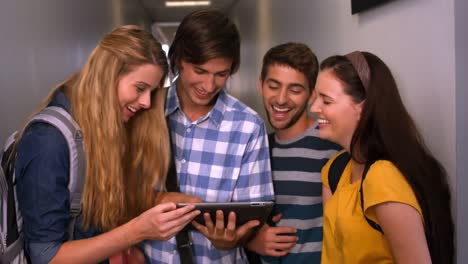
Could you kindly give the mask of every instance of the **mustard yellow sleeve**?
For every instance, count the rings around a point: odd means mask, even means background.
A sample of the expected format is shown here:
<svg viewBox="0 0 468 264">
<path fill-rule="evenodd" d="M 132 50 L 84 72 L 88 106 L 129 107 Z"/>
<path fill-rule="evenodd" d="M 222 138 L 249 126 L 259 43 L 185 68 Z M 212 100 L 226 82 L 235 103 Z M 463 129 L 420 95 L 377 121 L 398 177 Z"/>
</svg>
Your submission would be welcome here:
<svg viewBox="0 0 468 264">
<path fill-rule="evenodd" d="M 381 160 L 374 163 L 370 168 L 363 183 L 364 205 L 364 210 L 366 214 L 371 220 L 376 221 L 374 210 L 367 210 L 376 205 L 387 202 L 397 202 L 407 204 L 415 208 L 422 217 L 422 212 L 413 190 L 398 168 L 392 162 Z"/>
<path fill-rule="evenodd" d="M 344 152 L 346 151 L 344 150 L 341 151 L 337 153 L 327 161 L 327 162 L 322 168 L 321 173 L 322 183 L 328 188 L 330 188 L 328 179 L 328 175 L 330 167 L 333 162 L 338 156 Z"/>
</svg>

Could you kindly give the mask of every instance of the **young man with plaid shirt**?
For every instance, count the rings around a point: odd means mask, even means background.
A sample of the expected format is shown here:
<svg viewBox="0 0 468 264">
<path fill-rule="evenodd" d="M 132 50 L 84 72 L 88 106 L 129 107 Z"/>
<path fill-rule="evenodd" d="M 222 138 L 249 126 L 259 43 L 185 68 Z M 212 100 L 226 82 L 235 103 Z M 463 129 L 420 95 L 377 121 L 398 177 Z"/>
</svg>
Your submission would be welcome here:
<svg viewBox="0 0 468 264">
<path fill-rule="evenodd" d="M 172 72 L 179 75 L 168 90 L 166 105 L 166 114 L 171 134 L 178 181 L 181 194 L 169 194 L 167 199 L 178 202 L 193 201 L 194 196 L 205 202 L 256 201 L 274 200 L 266 130 L 263 120 L 251 109 L 225 91 L 226 80 L 238 69 L 240 58 L 240 38 L 236 27 L 223 13 L 209 9 L 196 11 L 186 16 L 179 26 L 169 52 Z M 195 263 L 243 263 L 247 262 L 242 246 L 254 227 L 259 225 L 259 221 L 251 221 L 239 227 L 235 227 L 235 216 L 232 212 L 225 220 L 219 211 L 214 222 L 205 217 L 205 225 L 193 224 L 197 230 L 188 232 L 192 242 L 191 249 Z M 152 263 L 180 263 L 175 238 L 165 241 L 152 241 L 144 247 Z"/>
</svg>

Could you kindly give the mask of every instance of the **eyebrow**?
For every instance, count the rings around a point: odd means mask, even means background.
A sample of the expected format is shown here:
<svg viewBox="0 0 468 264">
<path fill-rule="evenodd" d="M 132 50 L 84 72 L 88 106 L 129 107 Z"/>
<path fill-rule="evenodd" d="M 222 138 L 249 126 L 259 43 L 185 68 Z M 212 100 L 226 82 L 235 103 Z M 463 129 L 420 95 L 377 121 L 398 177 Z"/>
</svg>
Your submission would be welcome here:
<svg viewBox="0 0 468 264">
<path fill-rule="evenodd" d="M 227 69 L 226 69 L 213 73 L 214 74 L 219 74 L 228 73 L 232 70 L 229 68 Z M 209 71 L 205 69 L 200 66 L 194 65 L 194 69 L 195 68 L 198 70 L 209 73 L 212 73 L 210 72 Z"/>
<path fill-rule="evenodd" d="M 136 81 L 137 84 L 143 85 L 149 87 L 151 86 L 147 83 L 142 81 Z"/>
<path fill-rule="evenodd" d="M 145 82 L 141 81 L 136 81 L 136 84 L 141 85 L 142 85 L 146 88 L 144 89 L 152 89 L 154 90 L 159 87 L 160 84 L 158 82 L 157 86 L 153 87 L 149 84 Z"/>
<path fill-rule="evenodd" d="M 288 86 L 288 88 L 295 87 L 299 87 L 305 89 L 304 85 L 303 85 L 299 83 L 289 83 Z M 279 85 L 283 84 L 281 82 L 277 80 L 272 78 L 269 78 L 265 81 L 268 82 L 272 82 Z"/>
<path fill-rule="evenodd" d="M 291 83 L 287 86 L 290 87 L 299 87 L 305 89 L 305 88 L 302 84 L 298 83 Z"/>
<path fill-rule="evenodd" d="M 334 100 L 333 99 L 333 98 L 327 95 L 322 93 L 318 93 L 319 96 L 324 97 L 328 99 Z"/>
<path fill-rule="evenodd" d="M 282 83 L 274 79 L 270 78 L 269 78 L 265 81 L 268 83 L 272 82 L 273 83 L 278 85 L 282 85 L 280 84 Z"/>
</svg>

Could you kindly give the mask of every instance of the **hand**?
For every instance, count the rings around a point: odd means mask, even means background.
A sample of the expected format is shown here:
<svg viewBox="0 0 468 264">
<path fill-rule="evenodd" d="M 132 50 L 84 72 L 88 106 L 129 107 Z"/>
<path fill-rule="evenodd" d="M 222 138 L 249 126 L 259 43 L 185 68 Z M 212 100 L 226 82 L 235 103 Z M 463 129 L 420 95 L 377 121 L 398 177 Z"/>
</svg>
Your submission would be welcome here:
<svg viewBox="0 0 468 264">
<path fill-rule="evenodd" d="M 115 254 L 109 258 L 109 264 L 144 264 L 145 262 L 145 258 L 143 254 L 139 248 L 135 247 L 131 247 L 127 249 L 116 254 Z"/>
<path fill-rule="evenodd" d="M 289 253 L 290 249 L 297 243 L 298 237 L 293 235 L 280 235 L 283 234 L 290 234 L 298 232 L 295 228 L 289 227 L 272 227 L 267 224 L 264 224 L 253 239 L 246 245 L 248 249 L 257 253 L 263 255 L 278 257 L 283 256 Z M 277 223 L 283 215 L 279 214 L 273 217 L 273 222 Z"/>
<path fill-rule="evenodd" d="M 132 221 L 134 224 L 135 228 L 139 233 L 143 241 L 144 239 L 156 240 L 168 240 L 185 227 L 196 216 L 201 213 L 199 210 L 195 210 L 193 205 L 186 206 L 176 209 L 176 205 L 173 203 L 163 203 L 152 208 L 143 213 Z"/>
<path fill-rule="evenodd" d="M 192 221 L 192 225 L 205 236 L 211 241 L 215 248 L 222 250 L 226 250 L 231 249 L 237 247 L 244 238 L 248 237 L 253 228 L 260 224 L 258 220 L 253 220 L 248 222 L 236 229 L 236 216 L 234 212 L 230 212 L 228 216 L 228 223 L 225 229 L 224 215 L 221 210 L 217 210 L 216 215 L 216 221 L 215 226 L 212 221 L 209 213 L 204 213 L 205 226 L 200 224 L 195 221 Z"/>
<path fill-rule="evenodd" d="M 199 203 L 203 201 L 198 197 L 189 195 L 177 192 L 158 192 L 156 198 L 156 205 L 159 204 L 163 203 L 172 202 L 176 204 L 179 203 Z"/>
</svg>

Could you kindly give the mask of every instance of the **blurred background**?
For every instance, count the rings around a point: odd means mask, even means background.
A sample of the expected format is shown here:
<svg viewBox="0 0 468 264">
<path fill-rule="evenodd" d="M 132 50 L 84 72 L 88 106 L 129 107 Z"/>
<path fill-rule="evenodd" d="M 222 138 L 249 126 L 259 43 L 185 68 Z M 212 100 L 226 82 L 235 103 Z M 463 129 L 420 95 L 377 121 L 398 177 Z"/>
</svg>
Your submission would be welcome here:
<svg viewBox="0 0 468 264">
<path fill-rule="evenodd" d="M 468 96 L 468 49 L 468 18 L 468 0 L 404 0 L 391 1 L 356 14 L 351 14 L 351 0 L 229 0 L 189 1 L 188 5 L 201 4 L 196 6 L 173 6 L 162 0 L 43 0 L 39 1 L 21 0 L 1 0 L 0 8 L 0 143 L 25 120 L 24 119 L 39 103 L 53 86 L 80 68 L 101 37 L 120 24 L 137 24 L 148 29 L 164 44 L 168 47 L 182 17 L 193 10 L 210 6 L 221 9 L 237 24 L 242 38 L 240 70 L 227 82 L 229 91 L 265 117 L 263 107 L 258 91 L 258 79 L 263 55 L 271 46 L 290 41 L 303 42 L 310 46 L 320 60 L 335 54 L 343 54 L 357 49 L 374 52 L 387 63 L 397 80 L 403 100 L 416 122 L 430 149 L 448 170 L 453 196 L 453 211 L 457 222 L 458 263 L 468 263 L 468 252 L 462 249 L 468 247 L 468 228 L 461 223 L 468 222 L 468 210 L 463 205 L 468 204 L 468 194 L 462 187 L 468 187 L 468 106 L 464 103 Z"/>
</svg>

